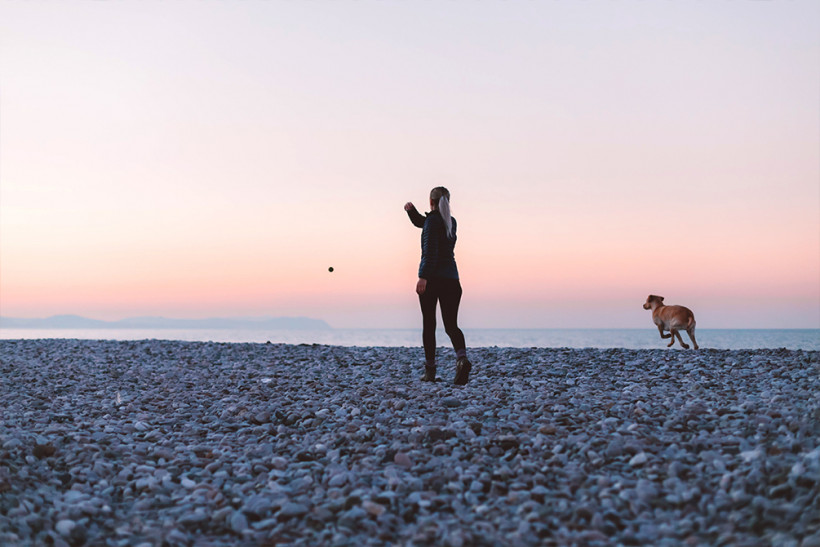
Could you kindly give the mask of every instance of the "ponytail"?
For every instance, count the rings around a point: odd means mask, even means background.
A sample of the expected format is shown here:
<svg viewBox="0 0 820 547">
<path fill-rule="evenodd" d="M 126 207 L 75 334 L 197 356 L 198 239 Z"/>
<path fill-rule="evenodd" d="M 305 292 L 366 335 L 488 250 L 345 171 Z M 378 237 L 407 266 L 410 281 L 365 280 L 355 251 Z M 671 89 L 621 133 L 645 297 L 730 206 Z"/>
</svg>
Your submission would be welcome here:
<svg viewBox="0 0 820 547">
<path fill-rule="evenodd" d="M 438 201 L 438 209 L 445 224 L 446 234 L 449 239 L 453 239 L 453 234 L 452 221 L 450 209 L 449 201 L 446 194 L 442 194 Z"/>
<path fill-rule="evenodd" d="M 444 222 L 446 233 L 448 239 L 454 239 L 455 235 L 453 229 L 453 224 L 451 214 L 449 200 L 450 194 L 446 187 L 440 186 L 433 189 L 430 194 L 431 200 L 437 204 L 437 208 Z"/>
</svg>

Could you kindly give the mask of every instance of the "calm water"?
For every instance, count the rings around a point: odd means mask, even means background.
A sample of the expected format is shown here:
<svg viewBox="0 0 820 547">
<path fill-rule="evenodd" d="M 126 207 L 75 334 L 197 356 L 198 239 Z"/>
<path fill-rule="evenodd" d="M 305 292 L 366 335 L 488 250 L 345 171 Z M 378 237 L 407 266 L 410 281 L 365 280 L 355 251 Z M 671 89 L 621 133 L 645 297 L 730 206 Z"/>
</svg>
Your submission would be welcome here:
<svg viewBox="0 0 820 547">
<path fill-rule="evenodd" d="M 157 339 L 193 341 L 278 343 L 301 344 L 322 344 L 347 346 L 421 346 L 421 329 L 342 329 L 320 330 L 214 330 L 198 329 L 186 330 L 164 329 L 0 329 L 0 339 L 17 339 L 60 338 L 126 340 Z M 668 341 L 660 340 L 656 329 L 463 329 L 469 346 L 603 348 L 617 347 L 635 349 L 664 348 Z M 737 330 L 725 329 L 699 329 L 696 334 L 701 348 L 734 349 L 785 348 L 789 349 L 820 350 L 820 329 L 790 329 L 786 330 L 762 329 Z M 449 340 L 441 330 L 437 337 L 439 345 L 449 345 Z M 684 340 L 689 343 L 687 335 L 682 333 Z"/>
</svg>

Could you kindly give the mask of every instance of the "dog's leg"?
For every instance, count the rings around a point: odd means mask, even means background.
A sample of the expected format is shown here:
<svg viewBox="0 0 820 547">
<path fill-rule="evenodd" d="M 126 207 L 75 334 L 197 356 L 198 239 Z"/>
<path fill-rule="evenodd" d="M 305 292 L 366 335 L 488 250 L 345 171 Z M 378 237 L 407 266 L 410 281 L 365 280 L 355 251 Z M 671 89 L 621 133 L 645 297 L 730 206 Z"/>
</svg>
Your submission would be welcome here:
<svg viewBox="0 0 820 547">
<path fill-rule="evenodd" d="M 689 349 L 689 345 L 684 342 L 678 330 L 672 330 L 673 338 L 674 341 L 674 336 L 676 336 L 681 346 L 685 349 Z"/>
<path fill-rule="evenodd" d="M 695 335 L 695 328 L 694 326 L 687 329 L 687 332 L 694 346 L 694 349 L 699 349 L 698 343 L 696 342 Z"/>
<path fill-rule="evenodd" d="M 667 346 L 668 347 L 670 347 L 674 345 L 675 339 L 675 332 L 677 332 L 673 329 L 671 329 L 669 335 L 664 338 L 671 338 L 671 340 Z"/>
<path fill-rule="evenodd" d="M 673 335 L 669 334 L 664 334 L 663 327 L 660 325 L 658 325 L 658 329 L 661 337 L 663 339 L 667 339 L 671 337 Z"/>
</svg>

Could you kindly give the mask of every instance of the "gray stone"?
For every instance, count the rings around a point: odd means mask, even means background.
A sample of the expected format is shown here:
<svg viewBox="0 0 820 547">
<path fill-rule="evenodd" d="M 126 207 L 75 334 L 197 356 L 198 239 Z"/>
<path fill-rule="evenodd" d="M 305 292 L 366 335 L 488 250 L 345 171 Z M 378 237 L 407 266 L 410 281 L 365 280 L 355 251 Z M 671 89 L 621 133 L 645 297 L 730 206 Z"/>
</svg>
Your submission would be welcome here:
<svg viewBox="0 0 820 547">
<path fill-rule="evenodd" d="M 244 514 L 240 511 L 234 511 L 230 518 L 230 527 L 233 532 L 240 534 L 248 529 L 248 523 L 247 519 Z"/>
<path fill-rule="evenodd" d="M 277 518 L 284 519 L 296 517 L 300 517 L 308 513 L 309 509 L 306 505 L 299 503 L 289 502 L 285 503 L 277 514 Z"/>
<path fill-rule="evenodd" d="M 155 543 L 160 536 L 168 546 L 295 543 L 360 546 L 366 540 L 419 545 L 634 543 L 663 546 L 700 542 L 730 545 L 781 544 L 785 547 L 819 547 L 813 508 L 820 476 L 820 437 L 816 428 L 820 370 L 817 351 L 767 350 L 702 350 L 698 352 L 616 349 L 470 348 L 484 372 L 466 391 L 408 381 L 420 349 L 166 342 L 162 341 L 0 340 L 4 431 L 0 443 L 0 544 L 62 546 L 110 543 L 112 547 Z M 54 454 L 35 450 L 37 445 L 54 447 Z M 116 391 L 122 392 L 122 404 L 112 402 Z M 445 407 L 447 396 L 460 403 Z"/>
<path fill-rule="evenodd" d="M 3 448 L 9 450 L 17 448 L 23 446 L 23 442 L 18 438 L 13 438 L 6 440 L 3 444 Z"/>
<path fill-rule="evenodd" d="M 72 520 L 68 519 L 64 519 L 58 521 L 55 525 L 55 531 L 59 534 L 64 537 L 69 537 L 76 526 L 76 523 Z"/>
<path fill-rule="evenodd" d="M 635 467 L 640 466 L 644 464 L 648 461 L 648 457 L 645 452 L 640 452 L 631 458 L 629 462 L 629 466 Z"/>
<path fill-rule="evenodd" d="M 257 518 L 262 518 L 268 515 L 271 511 L 273 507 L 272 501 L 267 497 L 259 495 L 255 495 L 248 499 L 242 508 L 243 512 Z"/>
<path fill-rule="evenodd" d="M 208 520 L 208 515 L 203 512 L 196 511 L 189 513 L 185 514 L 180 517 L 177 522 L 184 526 L 190 527 L 194 527 L 198 526 Z"/>
</svg>

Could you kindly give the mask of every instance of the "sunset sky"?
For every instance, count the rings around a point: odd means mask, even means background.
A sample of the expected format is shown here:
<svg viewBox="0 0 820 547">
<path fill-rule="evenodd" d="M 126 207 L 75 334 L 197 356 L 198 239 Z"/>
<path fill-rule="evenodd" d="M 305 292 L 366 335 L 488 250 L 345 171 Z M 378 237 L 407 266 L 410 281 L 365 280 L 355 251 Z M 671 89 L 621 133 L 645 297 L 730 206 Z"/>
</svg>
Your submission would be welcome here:
<svg viewBox="0 0 820 547">
<path fill-rule="evenodd" d="M 422 322 L 415 292 L 420 233 L 402 211 L 407 200 L 426 210 L 431 187 L 448 186 L 459 231 L 456 255 L 464 291 L 460 319 L 464 327 L 649 327 L 652 319 L 641 307 L 649 292 L 694 309 L 700 328 L 820 328 L 820 3 L 815 0 L 686 2 L 600 1 L 206 1 L 149 2 L 124 0 L 107 2 L 0 2 L 0 314 L 35 318 L 68 312 L 105 320 L 150 314 L 182 318 L 301 315 L 323 319 L 335 327 L 418 327 Z"/>
</svg>

